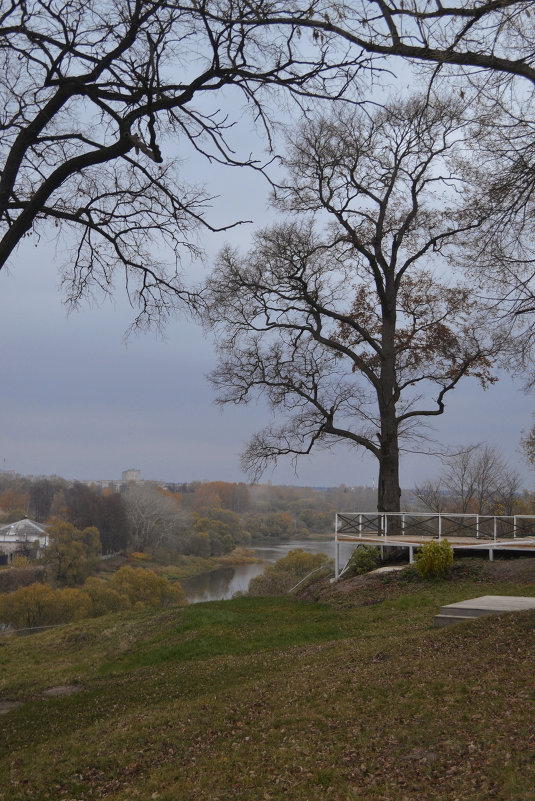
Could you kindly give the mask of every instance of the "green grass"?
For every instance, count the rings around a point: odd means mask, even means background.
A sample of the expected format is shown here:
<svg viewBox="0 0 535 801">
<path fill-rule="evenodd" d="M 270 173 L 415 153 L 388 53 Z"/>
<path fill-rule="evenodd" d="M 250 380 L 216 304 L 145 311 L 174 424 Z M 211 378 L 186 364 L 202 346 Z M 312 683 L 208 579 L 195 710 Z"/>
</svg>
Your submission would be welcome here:
<svg viewBox="0 0 535 801">
<path fill-rule="evenodd" d="M 25 638 L 12 638 L 0 647 L 0 699 L 22 701 L 19 707 L 0 717 L 0 800 L 10 801 L 55 799 L 70 801 L 157 799 L 164 801 L 314 801 L 318 799 L 389 801 L 484 801 L 535 801 L 535 731 L 532 723 L 535 698 L 535 613 L 524 613 L 484 619 L 449 629 L 433 629 L 433 617 L 441 604 L 485 594 L 535 594 L 535 585 L 477 581 L 466 577 L 454 582 L 406 582 L 397 576 L 332 605 L 305 603 L 292 598 L 240 599 L 173 610 L 137 611 L 74 624 Z M 47 691 L 62 685 L 77 689 L 72 695 L 50 696 Z"/>
</svg>

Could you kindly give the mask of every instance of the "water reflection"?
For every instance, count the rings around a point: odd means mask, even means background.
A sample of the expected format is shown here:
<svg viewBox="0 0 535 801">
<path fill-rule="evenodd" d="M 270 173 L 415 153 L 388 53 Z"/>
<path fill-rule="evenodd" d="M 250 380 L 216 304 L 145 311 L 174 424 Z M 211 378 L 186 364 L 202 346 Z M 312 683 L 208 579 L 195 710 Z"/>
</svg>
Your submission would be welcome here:
<svg viewBox="0 0 535 801">
<path fill-rule="evenodd" d="M 239 565 L 235 567 L 223 567 L 207 573 L 203 573 L 181 582 L 187 598 L 190 603 L 195 603 L 218 600 L 229 600 L 235 593 L 247 591 L 250 580 L 264 571 L 266 563 L 253 563 L 255 564 Z"/>
<path fill-rule="evenodd" d="M 326 553 L 330 558 L 334 558 L 334 538 L 323 541 L 295 540 L 255 544 L 251 549 L 256 557 L 263 562 L 221 568 L 195 576 L 182 582 L 187 599 L 192 603 L 231 599 L 235 593 L 247 591 L 250 580 L 263 572 L 267 564 L 271 564 L 283 557 L 291 550 L 300 548 L 310 553 Z M 353 546 L 347 544 L 341 546 L 341 561 L 348 558 Z"/>
</svg>

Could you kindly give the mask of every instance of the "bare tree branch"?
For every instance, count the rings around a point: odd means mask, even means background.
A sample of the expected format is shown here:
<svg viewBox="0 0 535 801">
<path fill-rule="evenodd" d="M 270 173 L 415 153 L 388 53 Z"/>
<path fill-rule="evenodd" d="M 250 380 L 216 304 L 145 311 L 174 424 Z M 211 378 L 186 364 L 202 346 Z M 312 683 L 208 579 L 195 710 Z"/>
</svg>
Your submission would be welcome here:
<svg viewBox="0 0 535 801">
<path fill-rule="evenodd" d="M 338 96 L 361 68 L 353 58 L 336 53 L 329 36 L 315 41 L 310 32 L 300 44 L 296 24 L 270 25 L 271 3 L 250 4 L 233 0 L 196 0 L 176 3 L 159 0 L 119 0 L 113 4 L 98 0 L 15 0 L 2 6 L 0 26 L 0 268 L 8 262 L 24 238 L 38 233 L 47 222 L 68 232 L 65 241 L 74 239 L 73 268 L 65 277 L 69 301 L 76 302 L 91 289 L 111 291 L 118 267 L 122 269 L 132 302 L 139 307 L 139 325 L 166 316 L 177 303 L 192 301 L 181 282 L 180 259 L 187 254 L 198 256 L 200 249 L 195 235 L 199 227 L 215 230 L 206 217 L 211 196 L 187 187 L 180 175 L 179 162 L 167 154 L 190 147 L 208 159 L 228 165 L 262 167 L 250 154 L 237 154 L 232 147 L 232 121 L 224 110 L 229 88 L 234 88 L 268 131 L 271 125 L 264 94 L 275 86 L 298 98 Z"/>
</svg>

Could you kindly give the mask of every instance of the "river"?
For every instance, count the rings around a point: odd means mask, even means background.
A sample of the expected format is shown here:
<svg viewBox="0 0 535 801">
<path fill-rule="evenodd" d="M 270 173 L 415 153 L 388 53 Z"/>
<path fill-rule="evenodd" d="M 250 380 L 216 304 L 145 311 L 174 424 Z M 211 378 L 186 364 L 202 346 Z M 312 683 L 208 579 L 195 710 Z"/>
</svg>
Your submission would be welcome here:
<svg viewBox="0 0 535 801">
<path fill-rule="evenodd" d="M 190 603 L 195 603 L 231 599 L 236 592 L 246 592 L 251 579 L 263 573 L 267 564 L 271 564 L 283 557 L 291 550 L 299 548 L 307 552 L 314 553 L 325 552 L 329 557 L 334 558 L 334 536 L 327 540 L 297 540 L 279 541 L 275 543 L 263 543 L 253 544 L 250 549 L 255 557 L 263 561 L 232 567 L 228 566 L 192 577 L 181 582 L 187 598 Z M 341 545 L 340 551 L 341 561 L 346 560 L 349 556 L 353 545 Z"/>
</svg>

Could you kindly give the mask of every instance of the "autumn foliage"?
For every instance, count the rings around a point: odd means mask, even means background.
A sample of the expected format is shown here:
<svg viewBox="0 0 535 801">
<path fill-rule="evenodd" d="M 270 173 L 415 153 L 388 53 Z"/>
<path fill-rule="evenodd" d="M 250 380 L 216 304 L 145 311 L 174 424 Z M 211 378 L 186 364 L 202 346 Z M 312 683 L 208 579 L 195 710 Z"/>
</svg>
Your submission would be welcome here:
<svg viewBox="0 0 535 801">
<path fill-rule="evenodd" d="M 156 607 L 185 606 L 187 602 L 181 586 L 151 571 L 140 568 L 123 567 L 107 581 L 93 577 L 88 578 L 81 588 L 54 588 L 48 584 L 36 583 L 9 593 L 0 595 L 0 623 L 13 625 L 16 629 L 38 627 L 69 622 L 136 607 Z"/>
<path fill-rule="evenodd" d="M 77 589 L 55 589 L 46 584 L 35 583 L 27 587 L 23 587 L 11 593 L 0 596 L 0 620 L 17 628 L 24 628 L 39 627 L 81 619 L 90 615 L 91 601 L 87 594 Z"/>
<path fill-rule="evenodd" d="M 446 538 L 440 542 L 433 540 L 428 542 L 419 549 L 415 555 L 415 563 L 417 571 L 422 578 L 443 578 L 450 569 L 453 563 L 453 549 Z"/>
<path fill-rule="evenodd" d="M 252 596 L 283 595 L 287 593 L 300 581 L 310 573 L 328 562 L 327 554 L 321 553 L 308 553 L 301 549 L 295 549 L 288 552 L 286 556 L 280 559 L 274 564 L 267 567 L 263 574 L 252 579 L 249 585 L 248 594 Z"/>
<path fill-rule="evenodd" d="M 101 552 L 101 545 L 99 531 L 93 526 L 81 530 L 69 523 L 59 522 L 48 529 L 49 543 L 46 553 L 46 561 L 52 577 L 55 581 L 66 584 L 75 584 L 79 583 L 89 576 L 92 571 Z"/>
</svg>

